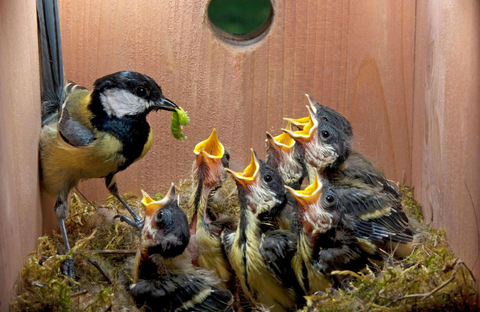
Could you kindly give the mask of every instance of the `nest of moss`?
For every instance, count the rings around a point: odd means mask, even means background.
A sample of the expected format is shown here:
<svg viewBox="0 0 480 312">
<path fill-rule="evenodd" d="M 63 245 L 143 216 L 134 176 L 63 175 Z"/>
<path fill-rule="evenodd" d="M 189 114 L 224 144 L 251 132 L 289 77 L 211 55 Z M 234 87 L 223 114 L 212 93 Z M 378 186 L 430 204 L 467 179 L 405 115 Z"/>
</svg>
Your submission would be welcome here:
<svg viewBox="0 0 480 312">
<path fill-rule="evenodd" d="M 63 255 L 59 246 L 63 246 L 62 237 L 56 232 L 40 238 L 38 249 L 30 255 L 14 288 L 14 299 L 11 303 L 12 311 L 138 311 L 129 293 L 129 287 L 133 280 L 133 264 L 140 237 L 139 232 L 122 222 L 113 221 L 113 215 L 128 213 L 114 197 L 108 197 L 103 203 L 95 205 L 73 194 L 71 198 L 70 215 L 66 222 L 66 226 L 70 241 L 75 243 L 69 255 Z M 416 245 L 413 253 L 407 258 L 400 260 L 392 258 L 386 262 L 383 268 L 367 269 L 363 272 L 342 271 L 336 273 L 353 276 L 348 288 L 307 297 L 307 304 L 301 311 L 430 311 L 434 310 L 453 311 L 477 311 L 477 297 L 472 272 L 450 250 L 443 230 L 430 229 L 422 220 L 422 207 L 414 200 L 413 189 L 405 185 L 400 185 L 405 210 L 412 220 L 412 224 L 423 238 L 423 242 Z M 239 208 L 237 200 L 235 183 L 229 178 L 225 184 L 213 194 L 209 206 L 217 213 L 238 214 Z M 193 191 L 192 181 L 184 180 L 177 185 L 177 192 L 180 196 L 180 205 L 184 210 Z M 64 260 L 70 255 L 74 257 L 76 279 L 72 280 L 61 273 Z M 139 215 L 143 215 L 139 198 L 132 194 L 125 194 L 123 198 Z M 157 193 L 153 198 L 160 199 L 163 194 Z"/>
</svg>

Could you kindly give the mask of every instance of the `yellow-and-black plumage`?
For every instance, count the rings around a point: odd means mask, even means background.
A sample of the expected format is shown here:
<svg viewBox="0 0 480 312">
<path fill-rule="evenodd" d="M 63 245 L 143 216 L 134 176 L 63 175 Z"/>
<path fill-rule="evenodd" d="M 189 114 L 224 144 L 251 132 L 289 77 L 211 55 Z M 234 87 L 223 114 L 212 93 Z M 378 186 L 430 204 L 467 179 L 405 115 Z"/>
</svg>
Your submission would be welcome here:
<svg viewBox="0 0 480 312">
<path fill-rule="evenodd" d="M 192 237 L 191 249 L 194 257 L 194 263 L 205 269 L 213 271 L 222 282 L 222 286 L 226 288 L 228 283 L 231 279 L 231 269 L 223 249 L 220 236 L 224 228 L 231 228 L 235 227 L 235 220 L 233 217 L 221 216 L 218 219 L 208 207 L 208 200 L 212 190 L 220 187 L 227 178 L 227 174 L 223 168 L 228 168 L 229 158 L 228 153 L 218 139 L 217 131 L 214 128 L 208 139 L 197 144 L 194 150 L 196 157 L 193 167 L 194 190 L 189 201 L 188 217 L 190 226 L 190 233 Z"/>
<path fill-rule="evenodd" d="M 40 155 L 41 177 L 44 189 L 52 196 L 56 196 L 55 213 L 57 217 L 67 251 L 70 249 L 64 225 L 64 221 L 68 212 L 67 198 L 70 191 L 80 181 L 93 178 L 105 178 L 107 189 L 120 200 L 133 216 L 134 222 L 121 215 L 122 219 L 137 227 L 141 226 L 142 220 L 136 215 L 119 195 L 116 183 L 116 174 L 144 156 L 152 145 L 153 135 L 145 116 L 152 110 L 164 109 L 173 111 L 179 107 L 164 97 L 161 89 L 153 79 L 145 75 L 131 71 L 124 71 L 105 76 L 96 80 L 92 92 L 71 82 L 64 85 L 58 13 L 58 7 L 55 1 L 47 0 L 37 0 L 42 79 L 42 126 L 39 145 Z M 66 264 L 69 268 L 67 274 L 73 277 L 73 266 L 70 259 Z"/>
<path fill-rule="evenodd" d="M 370 222 L 370 226 L 379 225 L 385 228 L 394 235 L 385 239 L 401 243 L 404 248 L 396 249 L 401 252 L 397 255 L 405 255 L 410 250 L 409 245 L 413 238 L 413 231 L 401 205 L 401 197 L 398 191 L 372 163 L 363 155 L 351 150 L 351 141 L 353 134 L 350 124 L 345 118 L 333 110 L 325 107 L 315 102 L 309 96 L 310 106 L 307 106 L 309 113 L 308 121 L 299 132 L 283 129 L 303 148 L 306 162 L 316 168 L 323 177 L 327 178 L 330 184 L 342 191 L 342 198 L 348 212 L 354 215 L 360 220 Z"/>
<path fill-rule="evenodd" d="M 229 261 L 241 283 L 242 289 L 248 299 L 255 305 L 261 304 L 267 306 L 273 311 L 288 311 L 293 309 L 303 300 L 302 294 L 290 265 L 291 260 L 296 250 L 296 240 L 293 233 L 279 229 L 278 219 L 287 202 L 283 181 L 277 173 L 257 157 L 252 149 L 251 161 L 242 174 L 226 169 L 235 179 L 237 184 L 239 201 L 241 209 L 239 223 L 236 232 L 223 235 L 223 240 Z"/>
<path fill-rule="evenodd" d="M 363 249 L 358 237 L 359 226 L 360 221 L 348 213 L 336 192 L 330 186 L 326 180 L 320 181 L 316 173 L 314 182 L 302 191 L 287 187 L 297 202 L 296 212 L 292 227 L 298 238 L 297 242 L 297 252 L 292 260 L 292 264 L 300 284 L 306 293 L 312 294 L 318 291 L 324 291 L 331 285 L 335 287 L 340 285 L 341 278 L 330 275 L 333 270 L 348 270 L 357 272 L 365 268 L 371 259 L 380 260 L 381 256 L 375 252 L 370 254 Z"/>
</svg>

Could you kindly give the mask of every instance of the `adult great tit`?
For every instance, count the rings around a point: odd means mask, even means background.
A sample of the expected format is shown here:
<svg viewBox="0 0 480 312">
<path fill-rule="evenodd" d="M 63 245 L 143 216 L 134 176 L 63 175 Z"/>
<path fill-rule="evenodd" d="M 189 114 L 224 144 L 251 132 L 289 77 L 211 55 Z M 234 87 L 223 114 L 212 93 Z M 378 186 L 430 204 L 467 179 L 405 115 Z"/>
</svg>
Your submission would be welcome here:
<svg viewBox="0 0 480 312">
<path fill-rule="evenodd" d="M 146 210 L 145 224 L 142 230 L 141 242 L 135 259 L 134 270 L 134 282 L 130 291 L 138 307 L 147 306 L 149 311 L 233 311 L 231 307 L 233 300 L 231 291 L 218 289 L 215 285 L 219 282 L 208 271 L 196 269 L 192 264 L 190 255 L 186 249 L 190 238 L 188 223 L 186 215 L 178 205 L 178 201 L 175 197 L 175 189 L 173 183 L 165 198 L 159 201 L 155 201 L 144 192 L 142 203 Z"/>
<path fill-rule="evenodd" d="M 123 216 L 119 217 L 135 227 L 141 227 L 142 221 L 119 195 L 116 183 L 116 174 L 144 156 L 149 150 L 153 141 L 153 135 L 145 116 L 152 110 L 162 109 L 171 111 L 178 109 L 177 105 L 165 98 L 156 82 L 148 76 L 132 71 L 121 71 L 95 80 L 93 92 L 71 82 L 64 84 L 61 39 L 59 25 L 58 4 L 56 0 L 37 0 L 37 9 L 39 36 L 41 76 L 42 122 L 39 144 L 40 168 L 41 179 L 46 192 L 52 196 L 56 196 L 55 212 L 67 252 L 70 250 L 64 223 L 68 210 L 67 200 L 70 190 L 77 185 L 79 181 L 94 178 L 105 178 L 106 185 L 111 194 L 117 197 L 132 215 L 134 222 Z M 73 259 L 69 258 L 64 268 L 65 273 L 73 278 Z"/>
</svg>

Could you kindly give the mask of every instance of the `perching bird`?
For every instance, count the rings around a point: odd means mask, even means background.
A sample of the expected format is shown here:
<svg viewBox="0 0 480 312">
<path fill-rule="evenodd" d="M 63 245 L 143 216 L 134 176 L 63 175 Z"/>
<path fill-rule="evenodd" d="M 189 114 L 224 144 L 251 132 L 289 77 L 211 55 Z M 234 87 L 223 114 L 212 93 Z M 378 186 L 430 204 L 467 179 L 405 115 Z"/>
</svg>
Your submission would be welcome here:
<svg viewBox="0 0 480 312">
<path fill-rule="evenodd" d="M 313 294 L 318 291 L 324 291 L 331 286 L 338 287 L 342 279 L 330 273 L 336 270 L 348 270 L 357 272 L 365 268 L 371 259 L 380 260 L 380 256 L 373 250 L 371 255 L 363 249 L 357 232 L 363 230 L 358 228 L 360 222 L 353 216 L 348 214 L 337 193 L 329 186 L 327 180 L 320 181 L 316 173 L 314 182 L 302 191 L 293 189 L 287 186 L 287 190 L 292 194 L 297 203 L 295 217 L 291 227 L 297 236 L 297 252 L 293 258 L 292 263 L 298 281 L 307 294 Z"/>
<path fill-rule="evenodd" d="M 194 190 L 188 204 L 188 216 L 190 227 L 190 233 L 192 236 L 191 249 L 194 263 L 205 269 L 213 271 L 221 281 L 223 288 L 227 288 L 227 284 L 231 279 L 231 269 L 222 247 L 220 235 L 225 228 L 233 229 L 236 223 L 234 218 L 229 216 L 222 216 L 217 218 L 211 210 L 207 206 L 210 194 L 212 190 L 220 187 L 226 179 L 228 175 L 224 169 L 228 167 L 230 156 L 218 139 L 217 132 L 214 128 L 208 139 L 197 144 L 193 150 L 196 155 L 196 159 L 193 165 L 193 176 Z"/>
<path fill-rule="evenodd" d="M 134 283 L 131 287 L 130 292 L 138 307 L 147 306 L 152 311 L 233 311 L 231 305 L 233 300 L 230 291 L 218 289 L 215 285 L 219 282 L 207 271 L 197 269 L 192 265 L 190 255 L 186 250 L 190 237 L 187 217 L 178 205 L 178 201 L 175 197 L 175 189 L 173 183 L 165 198 L 159 201 L 155 201 L 144 192 L 142 203 L 146 209 L 146 214 L 140 246 L 135 259 L 134 274 Z"/>
<path fill-rule="evenodd" d="M 116 174 L 144 156 L 149 150 L 153 141 L 153 135 L 146 118 L 149 111 L 161 109 L 172 111 L 178 109 L 177 105 L 165 98 L 156 82 L 148 76 L 132 71 L 118 72 L 95 80 L 93 92 L 71 82 L 64 85 L 57 3 L 45 0 L 45 8 L 42 1 L 37 0 L 41 55 L 42 87 L 42 126 L 39 145 L 40 153 L 41 177 L 44 189 L 52 196 L 56 196 L 55 212 L 67 252 L 70 250 L 64 223 L 68 210 L 67 200 L 70 190 L 83 180 L 94 178 L 104 178 L 109 192 L 118 198 L 135 219 L 128 223 L 139 228 L 143 221 L 136 215 L 119 195 L 116 182 Z M 66 263 L 66 274 L 73 278 L 73 259 L 68 259 Z M 121 216 L 121 220 L 130 221 L 125 216 Z"/>
<path fill-rule="evenodd" d="M 307 164 L 304 160 L 303 149 L 299 149 L 294 139 L 293 139 L 285 132 L 275 137 L 267 132 L 266 148 L 266 162 L 270 167 L 278 172 L 286 184 L 296 190 L 300 189 L 304 178 L 308 176 Z M 292 130 L 290 121 L 285 129 Z"/>
<path fill-rule="evenodd" d="M 303 301 L 303 296 L 290 265 L 293 256 L 296 250 L 296 241 L 293 233 L 279 229 L 278 219 L 281 211 L 285 206 L 287 200 L 283 181 L 279 175 L 258 158 L 252 149 L 251 162 L 241 174 L 226 169 L 236 181 L 240 206 L 240 218 L 236 232 L 223 234 L 223 241 L 229 261 L 239 280 L 246 297 L 255 305 L 265 305 L 273 311 L 290 311 Z"/>
<path fill-rule="evenodd" d="M 408 219 L 401 207 L 401 196 L 398 191 L 372 163 L 362 154 L 352 151 L 351 146 L 351 135 L 347 132 L 350 128 L 341 123 L 342 131 L 330 122 L 317 118 L 312 108 L 307 106 L 309 113 L 309 121 L 301 131 L 292 131 L 284 129 L 304 150 L 305 160 L 319 171 L 322 176 L 327 178 L 331 185 L 346 188 L 352 188 L 361 190 L 365 200 L 361 202 L 356 200 L 356 192 L 352 191 L 351 203 L 346 205 L 347 211 L 354 214 L 361 220 L 375 222 L 385 227 L 391 232 L 400 236 L 407 235 L 412 242 L 413 236 L 413 230 L 409 225 Z M 407 244 L 398 249 L 397 255 L 404 256 L 409 253 L 410 248 Z M 381 198 L 380 203 L 376 198 Z M 368 198 L 369 194 L 373 197 Z"/>
</svg>

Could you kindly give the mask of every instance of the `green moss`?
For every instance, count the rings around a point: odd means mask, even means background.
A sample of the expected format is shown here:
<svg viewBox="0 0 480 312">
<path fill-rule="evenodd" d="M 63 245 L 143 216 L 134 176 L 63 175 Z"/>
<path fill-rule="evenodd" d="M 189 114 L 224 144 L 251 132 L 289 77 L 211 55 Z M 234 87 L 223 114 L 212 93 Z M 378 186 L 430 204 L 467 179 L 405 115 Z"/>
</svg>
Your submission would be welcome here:
<svg viewBox="0 0 480 312">
<path fill-rule="evenodd" d="M 23 268 L 21 276 L 16 286 L 15 297 L 11 304 L 12 311 L 114 311 L 137 310 L 128 292 L 129 286 L 133 281 L 133 254 L 118 254 L 110 255 L 88 252 L 94 250 L 137 250 L 139 242 L 139 233 L 126 224 L 110 219 L 116 214 L 128 214 L 116 198 L 109 196 L 103 203 L 95 204 L 96 208 L 73 193 L 71 200 L 70 215 L 66 223 L 71 244 L 75 262 L 76 281 L 72 281 L 61 274 L 62 263 L 67 256 L 58 254 L 57 246 L 64 246 L 61 237 L 57 232 L 40 238 L 37 250 L 33 252 Z M 444 230 L 431 229 L 423 222 L 421 206 L 415 201 L 412 188 L 405 185 L 399 185 L 404 199 L 403 204 L 409 216 L 419 221 L 415 226 L 424 242 L 416 244 L 413 253 L 408 257 L 400 261 L 393 258 L 381 268 L 367 268 L 363 273 L 343 272 L 338 273 L 358 276 L 351 280 L 348 289 L 307 297 L 308 305 L 300 311 L 430 311 L 434 310 L 457 311 L 476 311 L 476 295 L 471 275 L 450 250 Z M 209 206 L 217 212 L 238 215 L 239 210 L 235 182 L 229 177 L 224 185 L 213 194 Z M 193 188 L 192 180 L 184 180 L 176 185 L 180 205 L 185 211 Z M 125 194 L 123 197 L 136 212 L 143 215 L 139 197 L 133 194 Z M 424 299 L 418 296 L 408 298 L 404 296 L 419 294 L 427 294 L 453 277 L 447 285 Z M 161 199 L 161 193 L 155 193 L 155 199 Z M 93 264 L 100 266 L 107 278 Z"/>
</svg>

